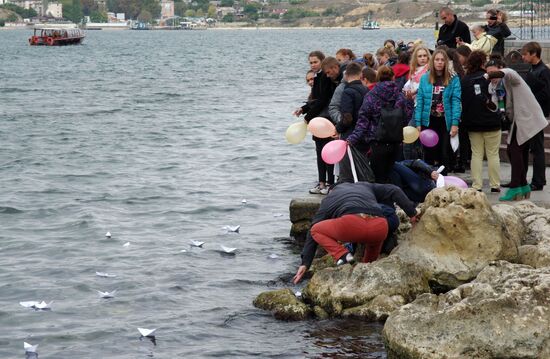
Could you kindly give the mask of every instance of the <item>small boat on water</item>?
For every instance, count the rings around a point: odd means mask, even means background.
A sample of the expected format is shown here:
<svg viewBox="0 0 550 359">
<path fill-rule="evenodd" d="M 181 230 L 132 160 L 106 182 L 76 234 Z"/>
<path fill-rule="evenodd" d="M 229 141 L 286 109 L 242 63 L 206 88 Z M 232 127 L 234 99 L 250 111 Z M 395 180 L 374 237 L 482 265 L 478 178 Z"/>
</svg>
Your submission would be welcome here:
<svg viewBox="0 0 550 359">
<path fill-rule="evenodd" d="M 52 27 L 42 27 L 38 28 L 34 27 L 34 35 L 29 38 L 29 44 L 34 46 L 38 45 L 51 46 L 58 46 L 80 44 L 83 40 L 85 36 L 84 32 L 78 28 Z"/>
<path fill-rule="evenodd" d="M 377 21 L 373 21 L 370 17 L 370 16 L 365 20 L 363 21 L 362 28 L 364 30 L 376 30 L 380 29 L 380 26 L 378 22 Z"/>
</svg>

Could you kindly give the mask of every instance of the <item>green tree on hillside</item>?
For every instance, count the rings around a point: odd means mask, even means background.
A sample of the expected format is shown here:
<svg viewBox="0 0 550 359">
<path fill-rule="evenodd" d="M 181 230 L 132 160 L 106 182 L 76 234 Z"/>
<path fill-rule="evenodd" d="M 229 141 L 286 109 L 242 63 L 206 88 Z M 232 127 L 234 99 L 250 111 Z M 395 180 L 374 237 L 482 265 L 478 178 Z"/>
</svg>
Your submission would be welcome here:
<svg viewBox="0 0 550 359">
<path fill-rule="evenodd" d="M 63 17 L 75 23 L 80 23 L 83 18 L 82 5 L 80 0 L 62 0 L 63 8 Z"/>
<path fill-rule="evenodd" d="M 102 23 L 104 23 L 108 21 L 108 17 L 106 12 L 101 12 L 97 10 L 95 10 L 90 13 L 90 18 L 91 22 Z"/>
<path fill-rule="evenodd" d="M 0 5 L 0 9 L 1 8 L 15 12 L 15 13 L 23 18 L 30 18 L 35 17 L 37 16 L 37 12 L 33 9 L 26 9 L 24 8 L 11 3 L 6 3 L 8 4 Z"/>
<path fill-rule="evenodd" d="M 143 9 L 137 18 L 140 21 L 146 23 L 151 23 L 153 19 L 152 14 L 148 11 Z"/>
</svg>

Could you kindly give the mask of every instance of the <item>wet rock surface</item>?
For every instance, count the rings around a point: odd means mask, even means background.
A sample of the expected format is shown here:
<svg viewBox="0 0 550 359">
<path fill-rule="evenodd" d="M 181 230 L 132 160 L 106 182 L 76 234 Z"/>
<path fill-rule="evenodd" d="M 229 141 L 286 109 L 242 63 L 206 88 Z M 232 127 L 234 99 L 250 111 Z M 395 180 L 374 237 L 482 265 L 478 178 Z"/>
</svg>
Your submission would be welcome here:
<svg viewBox="0 0 550 359">
<path fill-rule="evenodd" d="M 308 318 L 311 314 L 311 309 L 296 297 L 296 295 L 289 289 L 281 289 L 272 291 L 264 292 L 257 296 L 253 303 L 255 307 L 269 311 L 271 311 L 276 319 L 292 321 L 293 320 L 303 320 Z"/>
</svg>

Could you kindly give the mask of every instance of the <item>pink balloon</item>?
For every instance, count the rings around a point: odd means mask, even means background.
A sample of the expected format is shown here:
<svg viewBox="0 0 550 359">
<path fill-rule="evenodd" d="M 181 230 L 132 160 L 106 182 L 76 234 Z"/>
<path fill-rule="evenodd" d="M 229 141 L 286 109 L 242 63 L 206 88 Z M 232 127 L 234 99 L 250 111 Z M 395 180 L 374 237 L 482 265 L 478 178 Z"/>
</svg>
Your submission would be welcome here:
<svg viewBox="0 0 550 359">
<path fill-rule="evenodd" d="M 432 147 L 436 146 L 439 140 L 438 134 L 434 131 L 430 129 L 426 129 L 422 131 L 421 130 L 419 137 L 422 144 L 427 147 Z"/>
<path fill-rule="evenodd" d="M 311 120 L 308 125 L 308 128 L 313 135 L 319 138 L 327 138 L 333 136 L 336 132 L 334 124 L 327 119 L 320 117 L 316 117 Z"/>
<path fill-rule="evenodd" d="M 344 156 L 346 152 L 347 148 L 347 142 L 343 140 L 335 140 L 328 143 L 323 147 L 321 155 L 323 160 L 328 164 L 334 164 L 340 162 Z"/>
<path fill-rule="evenodd" d="M 465 181 L 458 177 L 452 176 L 444 176 L 445 186 L 453 186 L 464 189 L 467 189 L 468 187 L 467 183 Z"/>
</svg>

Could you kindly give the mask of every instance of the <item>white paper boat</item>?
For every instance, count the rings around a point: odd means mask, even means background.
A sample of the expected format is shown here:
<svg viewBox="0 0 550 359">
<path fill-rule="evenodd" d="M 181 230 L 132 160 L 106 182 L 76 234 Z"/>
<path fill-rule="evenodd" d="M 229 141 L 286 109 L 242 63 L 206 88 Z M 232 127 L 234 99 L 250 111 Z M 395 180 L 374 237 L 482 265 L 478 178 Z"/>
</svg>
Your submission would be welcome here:
<svg viewBox="0 0 550 359">
<path fill-rule="evenodd" d="M 296 291 L 295 294 L 296 297 L 299 298 L 303 295 L 302 294 L 300 291 Z"/>
<path fill-rule="evenodd" d="M 34 309 L 43 310 L 50 310 L 51 308 L 51 303 L 54 303 L 52 302 L 47 303 L 43 301 L 33 306 L 36 308 Z"/>
<path fill-rule="evenodd" d="M 24 342 L 24 346 L 25 352 L 30 353 L 37 353 L 38 344 L 34 345 L 32 345 L 26 342 Z"/>
<path fill-rule="evenodd" d="M 112 292 L 107 292 L 97 291 L 101 299 L 102 298 L 106 299 L 110 298 L 114 298 L 117 290 L 113 290 Z"/>
<path fill-rule="evenodd" d="M 39 302 L 37 301 L 26 301 L 24 302 L 20 302 L 19 304 L 24 307 L 26 308 L 30 308 L 38 310 L 49 310 L 51 309 L 51 305 L 54 301 L 47 303 L 44 301 Z"/>
<path fill-rule="evenodd" d="M 182 249 L 181 251 L 180 249 L 180 253 L 185 253 L 188 251 L 186 249 Z"/>
<path fill-rule="evenodd" d="M 223 246 L 225 245 L 220 245 L 221 248 L 223 252 L 227 253 L 228 254 L 235 254 L 235 253 L 237 249 L 238 248 L 234 248 Z"/>
<path fill-rule="evenodd" d="M 19 302 L 20 305 L 26 308 L 34 308 L 36 304 L 40 303 L 36 301 L 25 301 L 23 302 Z"/>
<path fill-rule="evenodd" d="M 267 256 L 269 257 L 267 258 L 272 259 L 278 259 L 279 257 L 280 256 L 274 253 L 271 254 Z"/>
<path fill-rule="evenodd" d="M 105 278 L 112 278 L 116 277 L 116 275 L 107 273 L 105 272 L 97 272 L 96 270 L 96 276 L 102 277 Z"/>
<path fill-rule="evenodd" d="M 195 247 L 199 247 L 203 248 L 202 247 L 205 243 L 205 242 L 193 240 L 192 242 L 191 240 L 191 246 Z"/>
<path fill-rule="evenodd" d="M 130 242 L 125 242 L 127 243 L 123 244 L 123 247 L 129 247 L 130 246 Z"/>
<path fill-rule="evenodd" d="M 245 200 L 244 198 L 241 202 L 242 204 L 246 204 L 247 202 L 246 198 Z"/>
<path fill-rule="evenodd" d="M 112 236 L 110 232 L 108 232 L 104 235 L 108 238 L 111 238 Z"/>
<path fill-rule="evenodd" d="M 151 329 L 141 328 L 137 328 L 140 333 L 143 337 L 154 337 L 154 332 L 158 329 Z"/>
<path fill-rule="evenodd" d="M 231 232 L 238 233 L 240 228 L 240 225 L 234 226 L 230 226 L 228 225 L 221 228 L 227 231 L 227 232 Z"/>
</svg>

